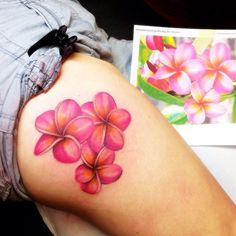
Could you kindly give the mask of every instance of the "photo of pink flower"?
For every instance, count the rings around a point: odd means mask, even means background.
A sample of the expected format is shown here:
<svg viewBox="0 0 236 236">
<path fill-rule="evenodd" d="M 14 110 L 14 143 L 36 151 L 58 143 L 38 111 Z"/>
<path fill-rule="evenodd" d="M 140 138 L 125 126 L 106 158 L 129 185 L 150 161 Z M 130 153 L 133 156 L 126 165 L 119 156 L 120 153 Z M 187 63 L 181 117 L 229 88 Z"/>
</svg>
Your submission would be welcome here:
<svg viewBox="0 0 236 236">
<path fill-rule="evenodd" d="M 88 144 L 84 144 L 82 150 L 82 159 L 84 163 L 78 167 L 75 171 L 75 177 L 76 181 L 80 184 L 81 189 L 85 192 L 92 194 L 98 193 L 101 189 L 101 184 L 109 184 L 117 181 L 120 177 L 122 173 L 122 168 L 118 165 L 113 163 L 115 158 L 115 152 L 104 147 L 97 153 L 90 148 Z"/>
<path fill-rule="evenodd" d="M 104 146 L 114 151 L 120 150 L 124 144 L 124 139 L 123 132 L 128 126 L 131 120 L 130 114 L 126 109 L 117 108 L 116 102 L 114 100 L 112 96 L 105 92 L 97 93 L 93 101 L 94 102 L 88 102 L 82 105 L 81 109 L 84 115 L 91 118 L 94 122 L 95 128 L 88 140 L 88 143 L 95 152 L 99 152 Z"/>
<path fill-rule="evenodd" d="M 225 108 L 220 102 L 220 95 L 213 89 L 208 90 L 210 91 L 204 92 L 200 87 L 198 83 L 194 82 L 192 85 L 191 92 L 191 97 L 186 101 L 184 105 L 184 109 L 190 122 L 194 123 L 195 124 L 200 124 L 204 122 L 207 117 L 210 118 L 216 117 L 223 114 L 225 112 Z"/>
<path fill-rule="evenodd" d="M 233 83 L 234 80 L 236 80 L 236 59 L 232 60 L 231 57 L 231 51 L 228 45 L 224 43 L 217 43 L 210 49 L 206 49 L 202 55 L 201 57 L 204 63 L 206 68 L 206 72 L 205 75 L 200 78 L 199 81 L 200 86 L 206 90 L 213 88 L 219 93 L 228 93 L 232 92 L 234 88 Z"/>
<path fill-rule="evenodd" d="M 236 40 L 234 39 L 215 40 L 217 41 L 202 38 L 178 37 L 156 35 L 140 34 L 139 36 L 138 62 L 137 73 L 133 71 L 136 78 L 131 78 L 132 82 L 143 92 L 150 97 L 151 101 L 160 109 L 169 122 L 176 125 L 185 124 L 208 124 L 223 120 L 227 122 L 236 122 Z M 171 42 L 171 47 L 166 47 L 164 42 Z"/>
<path fill-rule="evenodd" d="M 35 126 L 38 131 L 42 134 L 37 143 L 35 147 L 34 154 L 37 155 L 41 155 L 48 151 L 52 148 L 54 158 L 61 162 L 66 163 L 71 163 L 75 162 L 79 160 L 81 155 L 81 145 L 91 134 L 94 129 L 94 125 L 93 120 L 87 117 L 81 116 L 82 112 L 80 107 L 74 100 L 70 99 L 66 99 L 58 104 L 55 110 L 50 110 L 45 112 L 38 116 L 35 122 Z"/>
<path fill-rule="evenodd" d="M 168 49 L 160 53 L 159 57 L 160 63 L 164 64 L 160 67 L 155 74 L 155 79 L 159 80 L 164 79 L 168 79 L 169 84 L 171 89 L 177 93 L 181 95 L 185 95 L 190 93 L 191 82 L 197 80 L 202 77 L 205 72 L 205 68 L 203 62 L 198 58 L 194 47 L 189 43 L 182 43 L 175 49 Z"/>
</svg>

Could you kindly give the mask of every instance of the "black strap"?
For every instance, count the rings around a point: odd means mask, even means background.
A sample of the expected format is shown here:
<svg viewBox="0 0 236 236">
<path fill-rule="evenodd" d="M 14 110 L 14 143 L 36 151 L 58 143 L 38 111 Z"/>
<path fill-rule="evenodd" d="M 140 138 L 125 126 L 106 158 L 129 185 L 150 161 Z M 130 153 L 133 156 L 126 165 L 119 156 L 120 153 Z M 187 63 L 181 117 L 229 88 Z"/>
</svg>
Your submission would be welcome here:
<svg viewBox="0 0 236 236">
<path fill-rule="evenodd" d="M 58 30 L 56 29 L 53 30 L 47 34 L 33 45 L 28 49 L 28 55 L 31 56 L 34 52 L 40 48 L 50 46 L 55 47 L 59 47 L 60 53 L 60 54 L 62 57 L 66 57 L 72 53 L 73 51 L 73 44 L 77 41 L 77 37 L 75 36 L 73 36 L 69 38 L 67 34 L 66 35 L 67 27 L 68 26 L 62 25 Z"/>
</svg>

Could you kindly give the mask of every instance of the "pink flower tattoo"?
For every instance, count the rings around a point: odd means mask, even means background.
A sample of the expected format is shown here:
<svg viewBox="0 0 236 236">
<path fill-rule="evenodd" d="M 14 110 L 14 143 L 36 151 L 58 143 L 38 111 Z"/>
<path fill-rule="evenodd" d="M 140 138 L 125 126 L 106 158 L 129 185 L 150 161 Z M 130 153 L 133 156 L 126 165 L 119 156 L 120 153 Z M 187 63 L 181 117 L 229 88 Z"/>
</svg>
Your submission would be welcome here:
<svg viewBox="0 0 236 236">
<path fill-rule="evenodd" d="M 85 192 L 92 194 L 99 192 L 101 188 L 101 184 L 109 184 L 114 182 L 119 179 L 122 173 L 122 168 L 118 165 L 113 163 L 115 159 L 115 155 L 114 151 L 110 150 L 105 147 L 102 148 L 99 153 L 94 152 L 88 145 L 84 145 L 82 152 L 82 159 L 84 163 L 77 168 L 75 172 L 75 177 L 76 181 L 80 183 L 81 189 Z"/>
<path fill-rule="evenodd" d="M 115 159 L 115 151 L 122 149 L 124 145 L 124 131 L 129 125 L 131 121 L 131 115 L 127 110 L 118 108 L 114 99 L 111 95 L 105 92 L 98 92 L 95 96 L 93 101 L 87 102 L 81 106 L 74 100 L 70 99 L 66 99 L 59 103 L 54 110 L 49 110 L 44 112 L 37 117 L 35 123 L 35 127 L 41 134 L 35 146 L 34 155 L 42 155 L 51 150 L 55 159 L 62 163 L 74 163 L 82 160 L 82 164 L 75 169 L 75 181 L 80 184 L 82 191 L 92 194 L 98 193 L 101 189 L 101 184 L 109 184 L 114 182 L 119 179 L 122 173 L 122 168 L 118 165 L 114 163 Z"/>
<path fill-rule="evenodd" d="M 43 134 L 39 139 L 35 147 L 34 153 L 37 155 L 43 154 L 51 149 L 53 149 L 54 158 L 61 162 L 66 163 L 71 163 L 75 162 L 79 160 L 81 155 L 81 145 L 90 135 L 94 129 L 94 125 L 92 119 L 85 117 L 81 116 L 82 114 L 80 107 L 74 100 L 68 99 L 58 104 L 55 110 L 50 110 L 43 113 L 37 117 L 35 124 L 37 130 Z"/>
<path fill-rule="evenodd" d="M 81 106 L 83 113 L 94 120 L 95 128 L 91 136 L 89 137 L 88 142 L 90 146 L 95 152 L 99 152 L 104 146 L 114 151 L 122 149 L 124 142 L 123 132 L 128 126 L 131 120 L 131 117 L 128 111 L 124 109 L 118 109 L 116 104 L 112 96 L 105 92 L 101 92 L 96 94 L 93 102 L 88 102 Z"/>
</svg>

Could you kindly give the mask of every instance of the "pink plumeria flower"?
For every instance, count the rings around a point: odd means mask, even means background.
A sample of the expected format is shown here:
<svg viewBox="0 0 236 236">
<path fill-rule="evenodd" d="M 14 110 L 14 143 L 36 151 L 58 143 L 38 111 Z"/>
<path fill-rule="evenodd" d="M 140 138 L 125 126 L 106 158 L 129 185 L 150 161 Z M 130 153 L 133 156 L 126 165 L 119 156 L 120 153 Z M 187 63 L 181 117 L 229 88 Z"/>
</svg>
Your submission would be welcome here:
<svg viewBox="0 0 236 236">
<path fill-rule="evenodd" d="M 114 151 L 121 149 L 123 147 L 124 143 L 123 131 L 127 128 L 131 120 L 131 117 L 128 111 L 124 109 L 118 109 L 116 104 L 112 96 L 105 92 L 101 92 L 96 94 L 93 102 L 87 102 L 81 107 L 84 114 L 90 116 L 94 121 L 95 129 L 91 135 L 88 140 L 89 145 L 95 152 L 99 152 L 103 146 L 104 146 Z"/>
<path fill-rule="evenodd" d="M 216 117 L 225 113 L 225 108 L 220 102 L 220 95 L 213 89 L 209 90 L 208 92 L 204 92 L 204 91 L 197 82 L 192 83 L 191 93 L 192 97 L 191 97 L 186 101 L 184 105 L 184 109 L 190 122 L 196 124 L 200 124 L 204 122 L 206 118 L 206 117 L 211 118 Z"/>
<path fill-rule="evenodd" d="M 205 67 L 203 63 L 199 58 L 198 60 L 195 48 L 189 43 L 181 43 L 177 49 L 168 49 L 160 53 L 159 59 L 163 66 L 158 69 L 154 76 L 155 79 L 168 79 L 169 84 L 171 89 L 180 95 L 185 95 L 190 93 L 191 87 L 191 82 L 197 80 L 203 76 L 205 72 Z"/>
<path fill-rule="evenodd" d="M 82 112 L 80 107 L 74 100 L 70 99 L 66 99 L 57 105 L 56 109 L 47 111 L 38 116 L 35 123 L 36 129 L 42 134 L 37 143 L 34 151 L 35 155 L 39 155 L 53 149 L 53 154 L 56 159 L 61 162 L 66 163 L 71 163 L 75 162 L 79 160 L 81 155 L 81 144 L 86 141 L 94 129 L 94 125 L 93 120 L 87 117 L 81 116 Z"/>
<path fill-rule="evenodd" d="M 231 51 L 228 45 L 224 43 L 217 43 L 210 49 L 206 49 L 203 54 L 202 56 L 202 60 L 204 61 L 206 68 L 206 73 L 204 77 L 200 78 L 199 82 L 201 87 L 205 90 L 209 90 L 209 89 L 213 88 L 219 93 L 228 93 L 232 92 L 233 88 L 233 84 L 232 80 L 236 80 L 236 60 L 231 60 Z"/>
<path fill-rule="evenodd" d="M 118 164 L 113 164 L 115 157 L 114 151 L 110 150 L 105 147 L 102 148 L 99 153 L 94 152 L 89 146 L 88 144 L 84 144 L 82 151 L 82 159 L 84 163 L 78 167 L 75 171 L 75 177 L 76 181 L 80 183 L 81 189 L 85 192 L 92 194 L 99 193 L 102 184 L 109 184 L 114 182 L 119 179 L 122 173 L 122 169 Z"/>
</svg>

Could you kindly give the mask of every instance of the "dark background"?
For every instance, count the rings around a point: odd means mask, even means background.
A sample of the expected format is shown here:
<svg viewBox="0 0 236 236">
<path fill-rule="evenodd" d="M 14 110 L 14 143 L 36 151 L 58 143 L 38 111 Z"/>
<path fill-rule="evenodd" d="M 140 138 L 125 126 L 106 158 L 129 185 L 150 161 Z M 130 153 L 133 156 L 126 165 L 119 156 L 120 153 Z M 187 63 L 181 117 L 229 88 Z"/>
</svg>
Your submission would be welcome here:
<svg viewBox="0 0 236 236">
<path fill-rule="evenodd" d="M 162 26 L 188 27 L 195 28 L 235 28 L 236 22 L 236 17 L 235 8 L 232 6 L 231 1 L 214 1 L 168 0 L 145 0 L 147 1 L 135 0 L 131 1 L 125 0 L 80 0 L 80 3 L 92 13 L 96 16 L 98 26 L 104 29 L 111 36 L 121 39 L 132 39 L 133 35 L 133 25 L 136 24 Z M 47 228 L 33 203 L 26 202 L 22 203 L 12 202 L 0 202 L 0 236 L 13 236 L 17 235 L 24 236 L 50 236 L 52 235 Z"/>
</svg>

